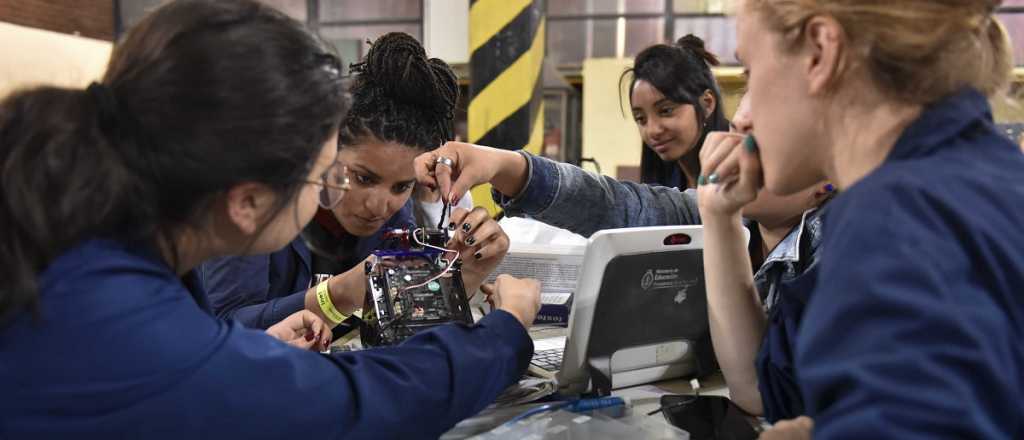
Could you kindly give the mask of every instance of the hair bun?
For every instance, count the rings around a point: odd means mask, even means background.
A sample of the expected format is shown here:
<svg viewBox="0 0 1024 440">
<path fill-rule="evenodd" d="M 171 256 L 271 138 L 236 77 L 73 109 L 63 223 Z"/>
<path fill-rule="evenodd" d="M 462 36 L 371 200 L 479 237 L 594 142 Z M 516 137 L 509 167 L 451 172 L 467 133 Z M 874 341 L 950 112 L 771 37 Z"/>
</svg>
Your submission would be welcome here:
<svg viewBox="0 0 1024 440">
<path fill-rule="evenodd" d="M 359 74 L 359 80 L 384 96 L 400 103 L 446 113 L 453 112 L 455 103 L 450 97 L 458 93 L 457 79 L 451 69 L 444 61 L 435 58 L 429 59 L 422 45 L 413 37 L 405 33 L 393 32 L 379 37 L 372 45 L 367 54 L 364 62 L 353 66 L 353 71 Z"/>
<path fill-rule="evenodd" d="M 688 50 L 702 59 L 708 64 L 712 66 L 718 66 L 720 63 L 717 57 L 710 52 L 706 50 L 705 43 L 702 39 L 692 34 L 687 34 L 679 39 L 675 44 L 685 50 Z"/>
</svg>

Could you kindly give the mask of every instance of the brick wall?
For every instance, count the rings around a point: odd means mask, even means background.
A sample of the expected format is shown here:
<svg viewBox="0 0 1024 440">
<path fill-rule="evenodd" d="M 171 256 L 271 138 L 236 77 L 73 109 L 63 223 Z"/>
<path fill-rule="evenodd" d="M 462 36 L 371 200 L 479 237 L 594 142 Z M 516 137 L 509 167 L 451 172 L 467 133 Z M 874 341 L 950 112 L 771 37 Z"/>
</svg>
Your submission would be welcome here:
<svg viewBox="0 0 1024 440">
<path fill-rule="evenodd" d="M 113 0 L 0 0 L 0 21 L 30 27 L 71 34 L 78 34 L 85 37 L 109 41 L 113 39 L 114 25 Z"/>
</svg>

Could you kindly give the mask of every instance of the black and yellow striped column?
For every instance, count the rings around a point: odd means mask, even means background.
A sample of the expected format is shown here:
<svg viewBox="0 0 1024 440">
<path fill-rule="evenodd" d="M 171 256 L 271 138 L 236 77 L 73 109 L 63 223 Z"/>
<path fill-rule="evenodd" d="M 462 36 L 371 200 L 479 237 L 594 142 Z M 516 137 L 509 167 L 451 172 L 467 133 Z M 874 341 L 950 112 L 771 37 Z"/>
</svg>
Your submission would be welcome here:
<svg viewBox="0 0 1024 440">
<path fill-rule="evenodd" d="M 470 89 L 471 99 L 468 110 L 468 136 L 471 143 L 509 149 L 523 149 L 535 153 L 541 152 L 543 137 L 543 106 L 541 72 L 545 46 L 545 20 L 542 0 L 471 0 L 469 23 L 470 35 Z M 473 198 L 477 205 L 487 207 L 493 215 L 497 210 L 491 201 L 489 184 L 474 189 Z"/>
</svg>

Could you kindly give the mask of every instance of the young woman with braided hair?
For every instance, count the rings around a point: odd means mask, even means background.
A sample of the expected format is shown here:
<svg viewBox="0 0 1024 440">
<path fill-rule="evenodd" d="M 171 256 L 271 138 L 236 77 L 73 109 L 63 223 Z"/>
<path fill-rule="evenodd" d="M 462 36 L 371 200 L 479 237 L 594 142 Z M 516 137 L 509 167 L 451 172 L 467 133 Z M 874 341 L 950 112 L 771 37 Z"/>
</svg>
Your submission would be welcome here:
<svg viewBox="0 0 1024 440">
<path fill-rule="evenodd" d="M 420 42 L 405 33 L 389 33 L 374 41 L 364 61 L 352 65 L 351 107 L 339 127 L 339 160 L 346 164 L 351 187 L 342 201 L 332 209 L 320 208 L 302 235 L 283 249 L 268 255 L 229 257 L 204 263 L 200 270 L 214 310 L 220 317 L 235 319 L 252 328 L 267 328 L 293 312 L 306 309 L 333 323 L 362 307 L 365 293 L 365 275 L 362 261 L 382 243 L 384 231 L 421 225 L 436 226 L 437 220 L 423 220 L 423 210 L 439 211 L 441 202 L 428 203 L 426 207 L 411 200 L 417 183 L 412 161 L 418 155 L 436 148 L 454 138 L 453 120 L 459 93 L 456 75 L 442 59 L 428 58 Z M 473 293 L 505 254 L 510 241 L 483 208 L 474 210 L 454 209 L 450 221 L 459 225 L 454 244 L 464 257 L 463 276 L 467 291 Z M 316 297 L 321 283 L 325 283 L 331 302 L 324 304 Z M 421 222 L 414 221 L 414 211 L 420 211 Z M 349 329 L 343 325 L 338 332 Z"/>
</svg>

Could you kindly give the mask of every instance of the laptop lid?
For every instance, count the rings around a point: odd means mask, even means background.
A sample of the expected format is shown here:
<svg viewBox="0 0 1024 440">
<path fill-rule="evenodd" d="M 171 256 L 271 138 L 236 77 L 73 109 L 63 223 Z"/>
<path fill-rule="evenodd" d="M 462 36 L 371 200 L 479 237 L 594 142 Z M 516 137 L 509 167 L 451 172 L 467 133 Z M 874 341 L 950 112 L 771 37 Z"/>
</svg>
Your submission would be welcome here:
<svg viewBox="0 0 1024 440">
<path fill-rule="evenodd" d="M 574 296 L 562 366 L 557 377 L 562 394 L 578 394 L 588 391 L 593 380 L 594 390 L 600 394 L 618 388 L 688 375 L 715 368 L 709 333 L 703 267 L 703 230 L 701 226 L 665 226 L 598 231 L 590 238 L 585 254 L 578 288 Z"/>
</svg>

